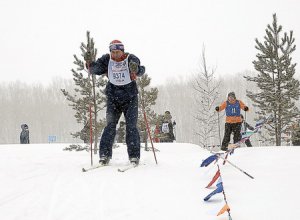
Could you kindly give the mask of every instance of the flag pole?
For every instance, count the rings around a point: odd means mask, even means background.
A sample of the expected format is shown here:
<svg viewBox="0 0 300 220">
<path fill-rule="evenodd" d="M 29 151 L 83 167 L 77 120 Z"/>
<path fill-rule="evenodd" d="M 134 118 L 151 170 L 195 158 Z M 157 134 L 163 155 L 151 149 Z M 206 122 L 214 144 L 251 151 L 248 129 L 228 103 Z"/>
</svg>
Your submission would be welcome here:
<svg viewBox="0 0 300 220">
<path fill-rule="evenodd" d="M 228 207 L 226 211 L 228 212 L 228 214 L 229 220 L 232 220 L 229 206 L 228 205 L 227 199 L 226 196 L 224 187 L 223 182 L 221 182 L 223 190 L 222 191 L 225 203 L 227 206 Z M 222 177 L 221 172 L 218 164 L 217 163 L 218 171 L 219 172 L 221 179 Z"/>
</svg>

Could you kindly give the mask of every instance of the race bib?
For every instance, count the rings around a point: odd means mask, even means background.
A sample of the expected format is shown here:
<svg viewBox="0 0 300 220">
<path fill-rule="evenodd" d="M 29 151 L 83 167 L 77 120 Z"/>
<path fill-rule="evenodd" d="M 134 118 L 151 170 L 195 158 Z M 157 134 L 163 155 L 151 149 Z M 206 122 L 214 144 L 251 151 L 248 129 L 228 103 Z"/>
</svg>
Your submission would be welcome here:
<svg viewBox="0 0 300 220">
<path fill-rule="evenodd" d="M 169 133 L 169 128 L 168 123 L 163 123 L 162 126 L 162 132 L 165 133 Z"/>
<path fill-rule="evenodd" d="M 128 57 L 123 61 L 117 62 L 111 59 L 110 59 L 108 67 L 108 77 L 110 82 L 115 85 L 125 85 L 130 83 L 131 82 L 129 69 L 128 64 Z"/>
<path fill-rule="evenodd" d="M 226 107 L 225 112 L 226 110 L 226 116 L 240 116 L 240 104 L 238 100 L 236 100 L 236 102 L 232 104 L 227 101 Z"/>
</svg>

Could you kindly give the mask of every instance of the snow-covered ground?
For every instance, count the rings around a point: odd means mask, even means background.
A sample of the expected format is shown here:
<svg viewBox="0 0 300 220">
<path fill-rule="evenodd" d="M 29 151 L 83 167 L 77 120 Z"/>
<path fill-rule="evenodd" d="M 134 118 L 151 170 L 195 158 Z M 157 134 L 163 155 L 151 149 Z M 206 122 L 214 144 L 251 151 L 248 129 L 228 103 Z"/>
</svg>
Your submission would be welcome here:
<svg viewBox="0 0 300 220">
<path fill-rule="evenodd" d="M 67 144 L 0 145 L 0 220 L 124 220 L 152 220 L 156 219 L 171 220 L 197 220 L 228 219 L 227 213 L 216 217 L 217 212 L 224 206 L 223 194 L 217 194 L 207 202 L 202 201 L 204 197 L 214 190 L 205 188 L 217 170 L 217 166 L 213 164 L 205 168 L 199 168 L 201 161 L 211 154 L 195 145 L 175 143 L 177 144 L 155 144 L 161 152 L 157 152 L 158 165 L 156 165 L 152 152 L 141 151 L 141 166 L 122 173 L 116 170 L 128 163 L 126 148 L 123 146 L 114 150 L 111 166 L 98 169 L 85 173 L 81 172 L 81 167 L 88 167 L 90 163 L 90 154 L 86 152 L 67 152 L 62 150 Z M 230 164 L 220 165 L 224 187 L 233 220 L 300 220 L 300 211 L 299 207 L 300 193 L 299 187 L 300 183 L 300 147 L 258 147 L 256 148 L 240 148 L 228 159 L 233 163 L 256 178 L 251 179 Z M 93 160 L 97 162 L 99 156 L 95 155 Z"/>
</svg>

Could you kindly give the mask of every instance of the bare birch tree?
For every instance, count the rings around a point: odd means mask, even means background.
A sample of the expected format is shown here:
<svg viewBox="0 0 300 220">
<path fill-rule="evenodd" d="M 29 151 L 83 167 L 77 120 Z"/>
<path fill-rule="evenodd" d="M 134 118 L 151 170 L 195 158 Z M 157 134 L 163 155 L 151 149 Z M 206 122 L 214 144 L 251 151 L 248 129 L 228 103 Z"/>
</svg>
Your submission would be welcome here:
<svg viewBox="0 0 300 220">
<path fill-rule="evenodd" d="M 199 72 L 196 74 L 195 81 L 193 87 L 197 94 L 195 97 L 195 102 L 197 106 L 197 112 L 195 117 L 197 126 L 196 133 L 199 137 L 199 144 L 205 147 L 217 144 L 214 143 L 218 133 L 218 116 L 215 109 L 216 102 L 219 96 L 219 88 L 220 82 L 216 80 L 215 75 L 215 68 L 208 68 L 205 53 L 205 48 L 203 45 L 201 60 L 201 64 Z"/>
</svg>

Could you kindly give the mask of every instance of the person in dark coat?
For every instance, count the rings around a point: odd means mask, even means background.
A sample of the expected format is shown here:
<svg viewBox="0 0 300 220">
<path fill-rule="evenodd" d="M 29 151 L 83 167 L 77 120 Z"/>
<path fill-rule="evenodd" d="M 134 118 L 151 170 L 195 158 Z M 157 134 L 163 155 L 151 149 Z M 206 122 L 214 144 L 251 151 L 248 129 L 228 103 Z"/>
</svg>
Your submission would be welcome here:
<svg viewBox="0 0 300 220">
<path fill-rule="evenodd" d="M 84 141 L 85 144 L 90 143 L 90 127 L 88 121 L 84 126 L 80 133 L 80 139 Z"/>
<path fill-rule="evenodd" d="M 89 64 L 89 69 L 92 74 L 101 75 L 106 75 L 109 80 L 106 87 L 107 105 L 106 116 L 107 124 L 103 132 L 100 142 L 100 163 L 105 165 L 108 164 L 112 156 L 112 148 L 116 132 L 116 127 L 122 113 L 124 113 L 126 125 L 126 141 L 128 154 L 130 162 L 138 164 L 140 157 L 140 139 L 137 126 L 138 112 L 138 90 L 136 80 L 136 78 L 142 76 L 145 72 L 145 67 L 140 65 L 140 59 L 134 55 L 124 52 L 124 46 L 122 42 L 118 40 L 115 40 L 110 43 L 109 49 L 111 54 L 105 54 L 95 62 L 91 62 L 85 57 L 86 62 Z"/>
<path fill-rule="evenodd" d="M 300 121 L 297 121 L 299 122 L 294 123 L 292 127 L 291 139 L 292 141 L 293 146 L 300 146 Z"/>
<path fill-rule="evenodd" d="M 30 143 L 29 136 L 29 132 L 28 125 L 26 124 L 22 124 L 21 127 L 22 130 L 20 134 L 20 144 L 28 144 Z"/>
<path fill-rule="evenodd" d="M 222 103 L 221 105 L 216 107 L 215 110 L 218 112 L 225 110 L 226 116 L 225 130 L 224 137 L 222 143 L 221 150 L 227 151 L 226 150 L 228 149 L 228 145 L 230 141 L 230 137 L 233 132 L 233 139 L 234 143 L 236 143 L 241 140 L 241 121 L 242 123 L 241 114 L 241 110 L 248 111 L 249 109 L 241 100 L 237 100 L 234 92 L 230 92 L 228 95 L 227 100 Z"/>
<path fill-rule="evenodd" d="M 170 111 L 166 111 L 163 117 L 163 121 L 161 127 L 161 131 L 160 142 L 173 142 L 175 140 L 174 131 L 173 133 L 173 128 L 172 117 Z"/>
<path fill-rule="evenodd" d="M 253 127 L 247 123 L 244 119 L 244 117 L 241 113 L 242 124 L 241 125 L 241 133 L 242 135 L 244 131 L 245 133 L 248 129 L 249 130 L 253 131 L 254 129 L 254 127 Z M 245 143 L 247 147 L 252 147 L 252 145 L 250 139 L 246 139 L 248 140 L 245 140 Z"/>
</svg>

